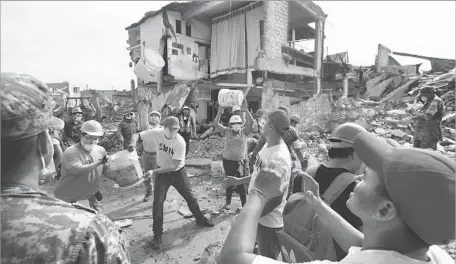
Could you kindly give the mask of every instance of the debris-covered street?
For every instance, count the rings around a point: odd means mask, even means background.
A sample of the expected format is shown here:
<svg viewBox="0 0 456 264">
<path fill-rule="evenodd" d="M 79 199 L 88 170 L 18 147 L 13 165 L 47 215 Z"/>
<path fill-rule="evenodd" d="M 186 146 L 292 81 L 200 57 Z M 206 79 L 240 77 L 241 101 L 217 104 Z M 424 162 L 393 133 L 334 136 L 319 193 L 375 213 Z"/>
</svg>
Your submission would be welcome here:
<svg viewBox="0 0 456 264">
<path fill-rule="evenodd" d="M 414 263 L 448 264 L 456 261 L 455 217 L 456 149 L 456 63 L 454 49 L 455 19 L 454 2 L 417 2 L 413 4 L 398 2 L 296 1 L 232 1 L 58 2 L 13 2 L 2 3 L 2 68 L 0 88 L 2 122 L 1 231 L 1 263 L 231 264 L 296 263 Z"/>
</svg>

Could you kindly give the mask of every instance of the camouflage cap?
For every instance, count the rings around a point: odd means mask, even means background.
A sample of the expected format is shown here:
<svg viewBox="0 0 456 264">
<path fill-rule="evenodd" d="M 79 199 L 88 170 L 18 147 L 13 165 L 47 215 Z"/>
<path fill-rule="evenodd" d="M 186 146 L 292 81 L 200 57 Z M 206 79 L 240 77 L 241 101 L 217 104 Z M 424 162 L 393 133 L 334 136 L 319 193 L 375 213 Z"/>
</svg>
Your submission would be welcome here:
<svg viewBox="0 0 456 264">
<path fill-rule="evenodd" d="M 30 137 L 36 135 L 49 128 L 53 119 L 52 110 L 55 104 L 51 96 L 50 92 L 45 84 L 29 75 L 12 73 L 1 73 L 0 90 L 1 115 L 2 119 L 2 128 L 1 135 L 2 139 L 13 140 L 18 140 Z"/>
</svg>

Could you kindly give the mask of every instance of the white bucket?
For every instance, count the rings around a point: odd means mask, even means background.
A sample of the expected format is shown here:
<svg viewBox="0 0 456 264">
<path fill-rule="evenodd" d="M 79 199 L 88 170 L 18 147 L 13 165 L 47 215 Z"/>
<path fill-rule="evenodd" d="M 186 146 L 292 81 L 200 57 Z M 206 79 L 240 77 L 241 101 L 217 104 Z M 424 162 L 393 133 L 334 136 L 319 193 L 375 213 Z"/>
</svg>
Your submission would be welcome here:
<svg viewBox="0 0 456 264">
<path fill-rule="evenodd" d="M 130 188 L 135 186 L 139 184 L 144 181 L 142 169 L 139 160 L 138 156 L 136 151 L 131 152 L 124 150 L 113 154 L 115 155 L 110 156 L 107 164 L 109 168 L 105 171 L 104 176 L 114 181 L 118 184 L 120 188 Z"/>
<path fill-rule="evenodd" d="M 156 81 L 156 77 L 158 72 L 165 66 L 165 62 L 163 58 L 156 50 L 144 48 L 143 55 L 139 61 L 136 65 L 134 71 L 135 75 L 139 78 L 146 81 Z"/>
<path fill-rule="evenodd" d="M 221 106 L 224 107 L 241 106 L 244 99 L 244 95 L 242 90 L 237 90 L 221 89 L 218 95 L 218 101 Z"/>
</svg>

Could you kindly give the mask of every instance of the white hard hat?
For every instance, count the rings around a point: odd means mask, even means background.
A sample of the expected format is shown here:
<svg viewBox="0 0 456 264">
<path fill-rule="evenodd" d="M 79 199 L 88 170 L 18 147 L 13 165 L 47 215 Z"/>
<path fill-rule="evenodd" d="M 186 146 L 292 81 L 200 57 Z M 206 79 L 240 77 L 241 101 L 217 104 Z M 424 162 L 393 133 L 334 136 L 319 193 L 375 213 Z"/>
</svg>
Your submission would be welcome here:
<svg viewBox="0 0 456 264">
<path fill-rule="evenodd" d="M 241 111 L 241 110 L 240 106 L 233 106 L 232 109 L 233 113 L 235 111 Z"/>
<path fill-rule="evenodd" d="M 103 136 L 103 131 L 102 127 L 100 123 L 94 120 L 91 120 L 84 122 L 81 127 L 81 132 L 83 132 L 89 135 L 94 136 Z"/>
<path fill-rule="evenodd" d="M 57 130 L 62 130 L 64 128 L 65 124 L 63 120 L 55 117 L 52 117 L 51 121 L 50 122 L 50 128 Z"/>
<path fill-rule="evenodd" d="M 242 123 L 242 120 L 240 116 L 238 115 L 235 115 L 231 116 L 231 117 L 229 121 L 230 124 L 237 123 Z"/>
</svg>

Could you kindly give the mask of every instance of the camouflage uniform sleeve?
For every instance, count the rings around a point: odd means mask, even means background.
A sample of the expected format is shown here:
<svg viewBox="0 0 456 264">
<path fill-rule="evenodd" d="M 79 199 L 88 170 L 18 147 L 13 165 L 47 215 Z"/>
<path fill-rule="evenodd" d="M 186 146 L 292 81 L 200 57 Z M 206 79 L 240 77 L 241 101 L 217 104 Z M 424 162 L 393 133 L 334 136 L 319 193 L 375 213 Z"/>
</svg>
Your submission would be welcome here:
<svg viewBox="0 0 456 264">
<path fill-rule="evenodd" d="M 119 228 L 110 220 L 105 216 L 101 214 L 97 214 L 87 230 L 85 240 L 79 257 L 80 263 L 106 263 L 127 264 L 131 263 L 128 256 L 125 237 L 119 232 Z M 103 261 L 99 262 L 102 258 Z"/>
</svg>

